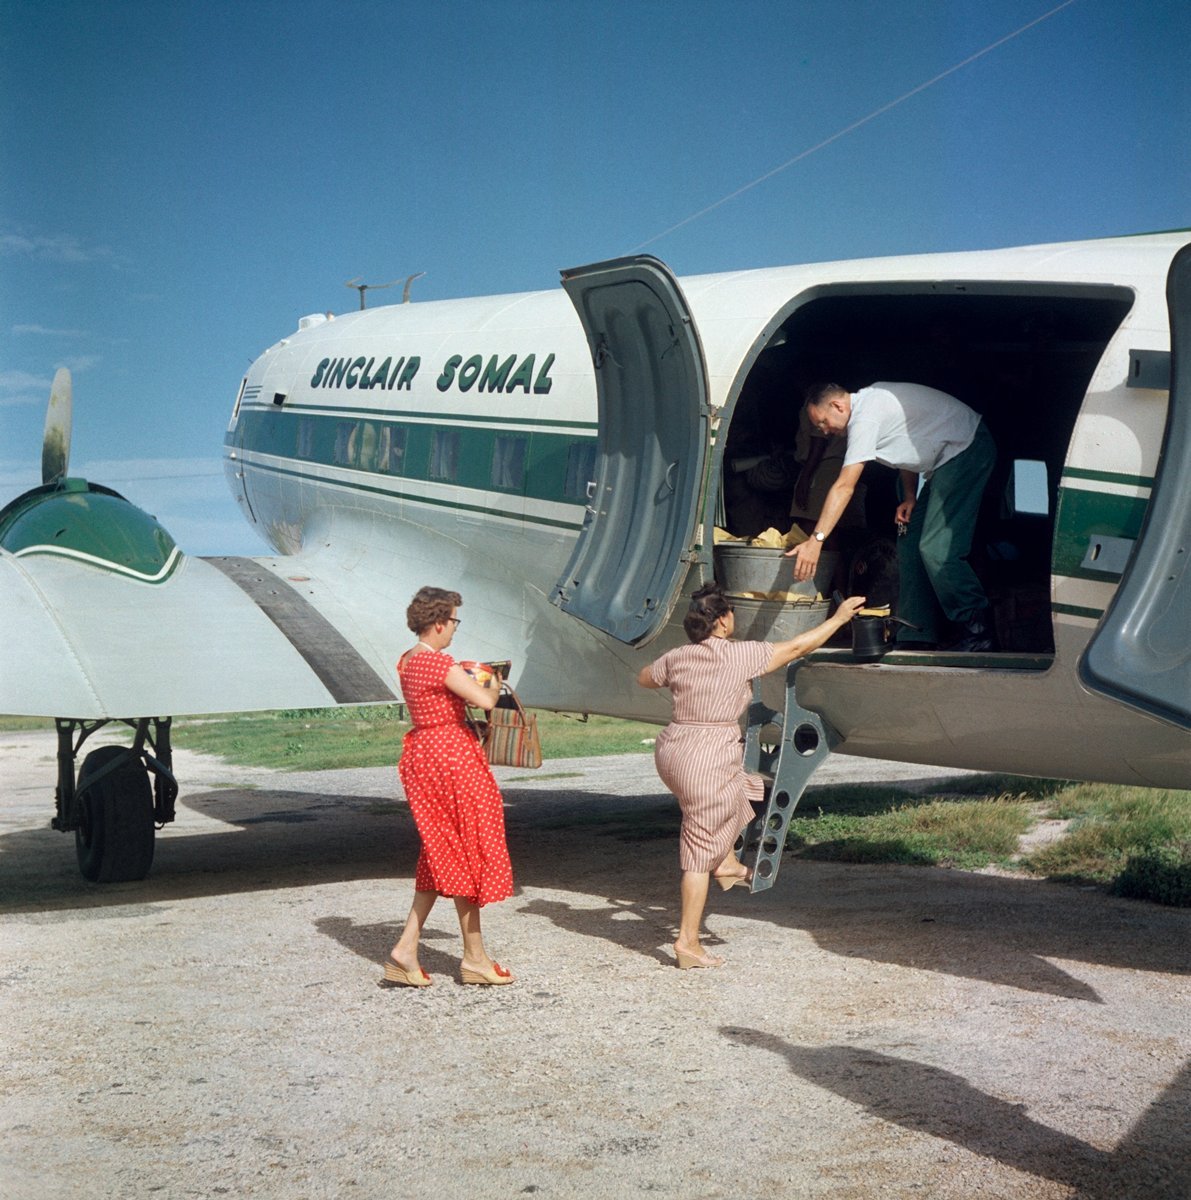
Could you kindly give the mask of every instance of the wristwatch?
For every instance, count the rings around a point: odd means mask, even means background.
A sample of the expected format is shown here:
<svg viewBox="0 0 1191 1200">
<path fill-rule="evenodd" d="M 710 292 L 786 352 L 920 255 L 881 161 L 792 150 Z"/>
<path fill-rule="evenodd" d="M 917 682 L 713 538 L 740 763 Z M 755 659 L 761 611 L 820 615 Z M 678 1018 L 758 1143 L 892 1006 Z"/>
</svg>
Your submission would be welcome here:
<svg viewBox="0 0 1191 1200">
<path fill-rule="evenodd" d="M 818 542 L 821 543 L 825 541 L 827 535 L 821 531 L 815 530 L 812 535 L 813 539 Z"/>
</svg>

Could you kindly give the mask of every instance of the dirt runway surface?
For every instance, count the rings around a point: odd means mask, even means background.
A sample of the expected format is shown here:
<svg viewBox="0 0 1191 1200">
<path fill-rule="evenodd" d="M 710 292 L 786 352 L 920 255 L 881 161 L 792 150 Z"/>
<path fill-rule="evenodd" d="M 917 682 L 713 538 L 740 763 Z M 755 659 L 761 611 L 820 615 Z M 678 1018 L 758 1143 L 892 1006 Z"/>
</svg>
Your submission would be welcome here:
<svg viewBox="0 0 1191 1200">
<path fill-rule="evenodd" d="M 0 1092 L 0 1194 L 6 1199 L 252 1196 L 287 1200 L 393 1194 L 415 1197 L 879 1197 L 1188 1200 L 1191 1188 L 1191 913 L 1005 875 L 787 861 L 772 891 L 712 893 L 707 944 L 729 958 L 722 970 L 676 971 L 670 950 L 677 913 L 677 812 L 646 755 L 548 762 L 539 773 L 502 771 L 517 896 L 483 911 L 488 948 L 519 977 L 512 988 L 462 987 L 454 906 L 441 901 L 430 918 L 422 960 L 435 986 L 419 990 L 379 986 L 380 966 L 410 905 L 417 838 L 392 769 L 281 775 L 179 752 L 175 764 L 183 786 L 176 825 L 159 835 L 153 874 L 144 883 L 95 886 L 78 876 L 72 837 L 50 831 L 54 776 L 52 736 L 0 733 L 0 920 L 3 924 L 0 1001 L 5 1067 Z M 931 772 L 838 757 L 818 778 L 926 778 Z"/>
</svg>

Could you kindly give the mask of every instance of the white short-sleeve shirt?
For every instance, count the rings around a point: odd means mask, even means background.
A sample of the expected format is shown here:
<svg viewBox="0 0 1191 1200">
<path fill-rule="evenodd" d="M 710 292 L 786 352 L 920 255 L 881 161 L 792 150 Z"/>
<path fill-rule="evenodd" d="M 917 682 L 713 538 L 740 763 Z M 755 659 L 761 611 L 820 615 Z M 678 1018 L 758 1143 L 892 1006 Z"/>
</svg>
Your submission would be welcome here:
<svg viewBox="0 0 1191 1200">
<path fill-rule="evenodd" d="M 974 410 L 948 394 L 923 385 L 897 382 L 880 382 L 852 393 L 852 409 L 846 432 L 847 444 L 844 466 L 875 460 L 896 469 L 915 471 L 928 480 L 935 470 L 970 446 L 981 418 Z"/>
</svg>

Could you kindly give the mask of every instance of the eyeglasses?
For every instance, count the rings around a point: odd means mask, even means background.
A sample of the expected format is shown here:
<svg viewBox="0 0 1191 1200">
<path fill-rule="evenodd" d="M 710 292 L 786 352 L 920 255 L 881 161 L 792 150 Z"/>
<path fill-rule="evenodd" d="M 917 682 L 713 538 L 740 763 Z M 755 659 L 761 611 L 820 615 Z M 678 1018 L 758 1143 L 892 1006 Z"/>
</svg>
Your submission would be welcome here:
<svg viewBox="0 0 1191 1200">
<path fill-rule="evenodd" d="M 457 628 L 461 623 L 461 619 L 452 616 L 447 619 L 452 622 Z"/>
</svg>

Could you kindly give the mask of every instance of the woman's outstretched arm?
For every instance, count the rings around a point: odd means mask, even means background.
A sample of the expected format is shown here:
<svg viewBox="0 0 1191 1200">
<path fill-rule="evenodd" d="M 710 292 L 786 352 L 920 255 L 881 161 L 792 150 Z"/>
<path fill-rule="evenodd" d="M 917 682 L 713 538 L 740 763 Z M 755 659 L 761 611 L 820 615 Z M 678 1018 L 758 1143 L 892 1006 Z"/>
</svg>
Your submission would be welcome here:
<svg viewBox="0 0 1191 1200">
<path fill-rule="evenodd" d="M 818 626 L 787 641 L 774 644 L 773 653 L 764 673 L 770 673 L 808 654 L 824 645 L 835 632 L 847 625 L 864 605 L 866 598 L 853 596 L 842 601 L 834 614 Z"/>
</svg>

